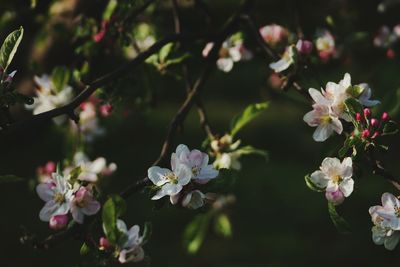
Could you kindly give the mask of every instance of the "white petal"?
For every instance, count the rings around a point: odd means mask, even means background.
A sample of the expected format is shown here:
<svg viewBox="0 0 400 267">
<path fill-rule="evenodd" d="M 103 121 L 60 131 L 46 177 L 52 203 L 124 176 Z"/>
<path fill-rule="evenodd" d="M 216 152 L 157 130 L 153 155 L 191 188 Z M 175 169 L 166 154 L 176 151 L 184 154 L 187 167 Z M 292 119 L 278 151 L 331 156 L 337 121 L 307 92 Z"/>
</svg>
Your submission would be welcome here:
<svg viewBox="0 0 400 267">
<path fill-rule="evenodd" d="M 329 105 L 329 100 L 328 100 L 322 95 L 320 91 L 313 88 L 310 88 L 308 91 L 310 95 L 314 101 L 316 103 L 322 105 Z"/>
<path fill-rule="evenodd" d="M 39 216 L 40 220 L 45 221 L 47 221 L 46 222 L 50 220 L 50 218 L 54 216 L 58 208 L 58 204 L 53 200 L 51 200 L 47 202 L 41 210 L 39 214 Z"/>
<path fill-rule="evenodd" d="M 399 201 L 393 194 L 389 193 L 384 193 L 381 198 L 382 204 L 385 209 L 392 210 L 394 211 L 395 206 L 400 207 L 399 202 Z"/>
<path fill-rule="evenodd" d="M 329 179 L 323 172 L 318 170 L 318 171 L 313 172 L 310 177 L 311 181 L 317 186 L 320 188 L 324 188 L 326 187 L 329 180 Z"/>
<path fill-rule="evenodd" d="M 189 183 L 191 179 L 193 174 L 191 169 L 186 165 L 184 164 L 179 164 L 181 165 L 177 166 L 177 171 L 176 169 L 175 173 L 178 178 L 178 183 L 181 185 L 185 185 Z"/>
<path fill-rule="evenodd" d="M 339 159 L 337 158 L 326 157 L 323 161 L 321 165 L 321 169 L 326 175 L 330 177 L 338 175 L 341 168 L 341 163 Z"/>
<path fill-rule="evenodd" d="M 348 178 L 352 177 L 353 171 L 352 165 L 352 161 L 351 157 L 347 157 L 344 159 L 343 160 L 341 164 L 342 166 L 341 177 L 344 178 Z"/>
<path fill-rule="evenodd" d="M 332 134 L 333 133 L 333 129 L 331 125 L 329 124 L 320 124 L 316 129 L 313 134 L 313 139 L 317 142 L 322 142 L 329 138 Z"/>
<path fill-rule="evenodd" d="M 349 195 L 353 192 L 354 186 L 354 180 L 350 178 L 346 179 L 345 179 L 340 183 L 339 187 L 344 196 L 346 197 L 351 196 Z"/>
<path fill-rule="evenodd" d="M 148 169 L 148 177 L 155 185 L 160 186 L 164 185 L 167 181 L 167 179 L 165 179 L 165 176 L 171 172 L 170 170 L 165 168 L 161 168 L 157 166 L 153 166 Z"/>
<path fill-rule="evenodd" d="M 90 171 L 91 172 L 98 174 L 106 167 L 106 162 L 105 158 L 101 157 L 99 158 L 98 158 L 90 164 L 88 168 Z"/>
<path fill-rule="evenodd" d="M 53 199 L 54 197 L 54 192 L 52 189 L 52 185 L 49 183 L 43 183 L 38 185 L 37 184 L 36 191 L 39 196 L 43 201 L 47 202 Z"/>
<path fill-rule="evenodd" d="M 327 186 L 326 189 L 327 192 L 336 192 L 339 188 L 338 184 L 333 182 L 332 180 L 328 180 Z"/>
<path fill-rule="evenodd" d="M 225 72 L 228 72 L 232 70 L 234 63 L 232 59 L 230 58 L 221 58 L 217 60 L 217 67 L 221 70 Z"/>
<path fill-rule="evenodd" d="M 277 73 L 279 73 L 289 68 L 290 66 L 293 62 L 288 60 L 284 58 L 283 58 L 279 60 L 270 64 L 269 63 L 269 67 L 275 71 Z"/>
</svg>

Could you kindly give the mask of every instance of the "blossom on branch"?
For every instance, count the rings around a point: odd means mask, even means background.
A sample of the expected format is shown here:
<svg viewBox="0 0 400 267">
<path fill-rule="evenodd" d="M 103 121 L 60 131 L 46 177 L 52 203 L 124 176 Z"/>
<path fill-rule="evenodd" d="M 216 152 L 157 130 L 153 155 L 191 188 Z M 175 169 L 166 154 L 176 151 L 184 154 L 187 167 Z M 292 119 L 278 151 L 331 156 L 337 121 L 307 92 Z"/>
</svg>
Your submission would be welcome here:
<svg viewBox="0 0 400 267">
<path fill-rule="evenodd" d="M 287 29 L 279 25 L 275 24 L 271 24 L 262 27 L 258 30 L 266 43 L 272 46 L 276 46 L 277 44 L 281 43 L 287 39 L 288 35 L 289 34 Z"/>
<path fill-rule="evenodd" d="M 269 67 L 275 71 L 277 74 L 286 70 L 292 65 L 295 63 L 296 50 L 294 45 L 292 45 L 287 47 L 286 47 L 285 51 L 280 60 L 277 61 L 270 64 Z"/>
<path fill-rule="evenodd" d="M 121 234 L 125 236 L 124 240 L 126 240 L 122 245 L 121 243 L 120 249 L 118 253 L 118 259 L 120 263 L 138 262 L 144 259 L 144 251 L 142 247 L 143 237 L 139 235 L 140 229 L 141 228 L 137 225 L 132 226 L 128 231 L 126 224 L 122 220 L 118 219 L 117 222 L 117 227 Z"/>
</svg>

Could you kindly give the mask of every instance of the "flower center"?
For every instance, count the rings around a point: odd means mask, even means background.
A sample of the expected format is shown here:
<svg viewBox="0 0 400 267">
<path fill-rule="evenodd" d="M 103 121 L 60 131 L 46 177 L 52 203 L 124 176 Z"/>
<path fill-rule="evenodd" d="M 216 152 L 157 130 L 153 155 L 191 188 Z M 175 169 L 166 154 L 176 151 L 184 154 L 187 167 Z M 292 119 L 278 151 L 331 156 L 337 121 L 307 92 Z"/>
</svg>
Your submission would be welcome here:
<svg viewBox="0 0 400 267">
<path fill-rule="evenodd" d="M 201 168 L 200 168 L 197 166 L 193 166 L 192 168 L 192 172 L 194 176 L 197 176 L 200 172 Z"/>
<path fill-rule="evenodd" d="M 169 179 L 169 182 L 173 184 L 177 184 L 178 182 L 178 178 L 175 174 L 171 172 L 172 173 L 167 174 L 165 177 L 168 181 Z"/>
<path fill-rule="evenodd" d="M 57 203 L 61 203 L 65 202 L 65 198 L 64 195 L 58 192 L 56 193 L 55 193 L 54 197 L 54 201 Z"/>
<path fill-rule="evenodd" d="M 340 175 L 336 175 L 332 177 L 332 181 L 336 184 L 339 184 L 343 179 Z"/>
<path fill-rule="evenodd" d="M 323 115 L 325 116 L 321 116 L 320 119 L 320 123 L 323 124 L 327 124 L 331 123 L 332 120 L 330 116 L 328 115 Z"/>
<path fill-rule="evenodd" d="M 228 58 L 229 56 L 229 50 L 225 48 L 221 48 L 219 52 L 220 59 L 221 58 Z"/>
</svg>

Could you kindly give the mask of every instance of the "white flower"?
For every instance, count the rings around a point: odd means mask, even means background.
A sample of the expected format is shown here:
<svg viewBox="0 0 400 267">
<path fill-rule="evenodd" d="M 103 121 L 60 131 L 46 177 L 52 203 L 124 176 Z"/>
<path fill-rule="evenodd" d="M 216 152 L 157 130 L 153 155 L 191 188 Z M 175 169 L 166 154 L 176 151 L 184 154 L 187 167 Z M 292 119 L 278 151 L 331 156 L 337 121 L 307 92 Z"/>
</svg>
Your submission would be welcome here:
<svg viewBox="0 0 400 267">
<path fill-rule="evenodd" d="M 176 149 L 176 152 L 172 154 L 171 159 L 171 165 L 173 170 L 177 168 L 179 164 L 184 164 L 188 166 L 192 171 L 192 179 L 200 184 L 204 184 L 213 179 L 217 177 L 219 172 L 210 164 L 208 164 L 209 160 L 209 156 L 207 154 L 200 151 L 196 149 L 190 151 L 188 147 L 184 144 L 180 144 Z"/>
<path fill-rule="evenodd" d="M 122 220 L 118 219 L 117 222 L 117 227 L 122 234 L 126 236 L 126 242 L 121 244 L 121 248 L 118 259 L 120 263 L 134 262 L 138 262 L 144 259 L 144 251 L 142 247 L 143 238 L 139 234 L 141 228 L 137 225 L 132 226 L 128 231 L 126 224 Z"/>
<path fill-rule="evenodd" d="M 382 196 L 382 206 L 374 206 L 369 209 L 372 221 L 375 225 L 372 229 L 372 238 L 374 243 L 378 245 L 384 245 L 386 249 L 391 250 L 395 248 L 398 243 L 400 239 L 400 232 L 397 230 L 400 230 L 400 201 L 393 195 L 389 193 L 384 193 Z"/>
<path fill-rule="evenodd" d="M 173 166 L 172 171 L 166 168 L 161 168 L 157 166 L 153 166 L 148 169 L 148 178 L 157 186 L 162 187 L 152 198 L 152 200 L 157 200 L 167 195 L 169 196 L 173 196 L 177 194 L 182 190 L 183 186 L 188 184 L 190 182 L 192 175 L 192 171 L 187 165 L 183 164 L 178 164 Z"/>
<path fill-rule="evenodd" d="M 243 44 L 243 40 L 231 37 L 224 41 L 220 49 L 219 54 L 219 58 L 216 63 L 218 68 L 224 72 L 228 72 L 232 70 L 234 63 L 243 60 L 248 60 L 252 58 L 252 53 L 248 50 L 247 50 Z M 213 43 L 207 43 L 202 52 L 203 57 L 207 57 L 214 45 Z"/>
<path fill-rule="evenodd" d="M 269 63 L 269 67 L 275 71 L 277 73 L 279 73 L 287 69 L 292 65 L 293 65 L 295 61 L 294 62 L 295 53 L 295 49 L 293 45 L 287 47 L 281 59 L 277 61 L 270 64 Z"/>
<path fill-rule="evenodd" d="M 57 91 L 51 80 L 51 78 L 47 75 L 42 75 L 41 77 L 35 76 L 34 80 L 38 87 L 40 88 L 36 91 L 37 97 L 34 97 L 34 101 L 33 105 L 25 105 L 29 109 L 33 109 L 33 113 L 34 115 L 42 113 L 67 104 L 72 100 L 73 96 L 73 90 L 71 86 L 66 86 L 59 91 Z M 67 116 L 60 116 L 53 119 L 56 124 L 60 124 L 64 122 Z"/>
<path fill-rule="evenodd" d="M 85 102 L 79 107 L 81 107 L 81 111 L 79 114 L 79 124 L 80 130 L 88 141 L 92 141 L 95 137 L 103 135 L 105 133 L 105 129 L 103 128 L 99 125 L 99 121 L 97 116 L 96 107 L 92 102 Z M 72 128 L 73 130 L 78 131 L 78 129 L 76 123 L 72 122 Z"/>
<path fill-rule="evenodd" d="M 287 29 L 279 25 L 275 24 L 271 24 L 263 27 L 259 29 L 259 31 L 265 42 L 273 46 L 280 42 L 287 37 L 288 33 Z"/>
<path fill-rule="evenodd" d="M 326 61 L 332 56 L 336 53 L 334 36 L 333 38 L 332 34 L 327 30 L 318 30 L 317 33 L 317 38 L 315 41 L 315 46 L 321 59 L 324 61 Z"/>
<path fill-rule="evenodd" d="M 322 92 L 325 98 L 331 101 L 330 104 L 332 110 L 338 117 L 343 119 L 349 122 L 351 119 L 350 115 L 345 112 L 345 100 L 352 96 L 348 95 L 348 90 L 351 86 L 351 78 L 350 74 L 346 73 L 341 81 L 337 84 L 333 82 L 328 82 L 326 86 L 325 91 Z"/>
<path fill-rule="evenodd" d="M 349 197 L 353 190 L 354 184 L 354 180 L 351 178 L 353 173 L 352 163 L 352 159 L 349 157 L 345 158 L 342 162 L 336 158 L 330 158 L 328 157 L 323 160 L 320 169 L 312 173 L 310 177 L 313 183 L 320 188 L 324 188 L 328 192 L 335 192 L 339 190 L 343 193 L 344 197 Z"/>
<path fill-rule="evenodd" d="M 96 214 L 99 210 L 101 206 L 99 202 L 95 199 L 91 191 L 86 187 L 81 186 L 79 189 L 75 194 L 71 202 L 71 213 L 74 220 L 79 223 L 82 224 L 84 220 L 84 215 L 88 215 L 88 216 Z"/>
<path fill-rule="evenodd" d="M 82 181 L 92 182 L 96 182 L 101 174 L 106 176 L 110 175 L 117 169 L 117 165 L 114 163 L 110 163 L 108 166 L 105 157 L 100 157 L 94 160 L 95 161 L 90 161 L 88 157 L 84 153 L 80 151 L 74 155 L 74 167 L 81 166 L 81 171 L 79 175 L 78 174 L 78 179 Z M 65 171 L 68 173 L 73 169 L 71 167 Z"/>
<path fill-rule="evenodd" d="M 226 153 L 218 154 L 213 164 L 218 169 L 227 169 L 240 170 L 241 168 L 241 164 L 239 160 L 241 155 L 239 154 L 241 153 L 232 152 L 228 152 L 230 153 Z"/>
<path fill-rule="evenodd" d="M 57 173 L 52 174 L 53 179 L 51 183 L 42 183 L 36 186 L 36 191 L 40 198 L 46 202 L 45 206 L 41 210 L 39 216 L 42 221 L 49 221 L 51 217 L 58 215 L 64 215 L 68 213 L 70 209 L 70 202 L 73 191 L 72 192 L 71 186 L 68 182 L 66 178 Z"/>
<path fill-rule="evenodd" d="M 303 119 L 309 126 L 313 127 L 317 127 L 313 134 L 313 139 L 318 142 L 322 142 L 331 136 L 334 131 L 339 134 L 342 134 L 343 128 L 341 121 L 332 113 L 330 106 L 318 104 L 313 104 L 313 110 L 304 115 Z M 314 89 L 309 89 L 311 95 L 311 90 L 316 90 Z"/>
</svg>

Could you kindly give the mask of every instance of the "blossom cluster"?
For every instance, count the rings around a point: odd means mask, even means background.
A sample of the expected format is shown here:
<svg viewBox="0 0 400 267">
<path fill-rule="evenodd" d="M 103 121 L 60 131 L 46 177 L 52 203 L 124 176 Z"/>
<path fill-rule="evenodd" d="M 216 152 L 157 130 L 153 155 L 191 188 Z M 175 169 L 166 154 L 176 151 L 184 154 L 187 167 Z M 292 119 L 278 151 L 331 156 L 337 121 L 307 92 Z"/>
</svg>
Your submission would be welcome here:
<svg viewBox="0 0 400 267">
<path fill-rule="evenodd" d="M 395 25 L 391 30 L 388 26 L 384 25 L 384 26 L 380 27 L 378 31 L 373 40 L 373 42 L 374 46 L 386 50 L 386 55 L 389 59 L 394 58 L 396 54 L 394 50 L 395 45 L 400 41 L 400 25 Z"/>
<path fill-rule="evenodd" d="M 225 72 L 231 71 L 233 67 L 235 62 L 243 61 L 252 59 L 252 54 L 244 45 L 244 41 L 242 36 L 240 33 L 236 33 L 228 38 L 223 42 L 222 46 L 219 51 L 219 57 L 216 64 L 219 69 Z M 203 57 L 207 57 L 209 53 L 212 49 L 215 44 L 211 42 L 207 43 L 202 52 Z"/>
<path fill-rule="evenodd" d="M 39 217 L 42 221 L 49 222 L 50 228 L 57 230 L 61 229 L 67 226 L 69 218 L 67 214 L 71 213 L 73 220 L 80 224 L 84 222 L 84 216 L 88 216 L 96 214 L 100 208 L 100 204 L 96 199 L 97 190 L 96 189 L 96 183 L 100 176 L 105 176 L 110 175 L 117 169 L 114 163 L 107 165 L 105 159 L 101 157 L 91 162 L 82 152 L 78 152 L 75 156 L 72 164 L 61 170 L 56 171 L 56 164 L 50 161 L 43 166 L 38 168 L 38 175 L 40 184 L 37 184 L 36 191 L 40 198 L 46 203 L 39 213 Z"/>
<path fill-rule="evenodd" d="M 351 122 L 352 118 L 350 114 L 346 110 L 345 101 L 349 98 L 357 98 L 363 106 L 370 107 L 378 104 L 380 102 L 376 100 L 370 100 L 371 94 L 371 88 L 365 83 L 353 86 L 352 87 L 350 74 L 346 73 L 343 78 L 338 84 L 333 82 L 328 82 L 325 88 L 320 91 L 311 87 L 309 90 L 309 94 L 314 101 L 313 110 L 304 115 L 303 119 L 310 127 L 317 127 L 313 135 L 314 140 L 318 142 L 323 142 L 335 132 L 340 135 L 343 130 L 342 120 L 347 122 Z"/>
<path fill-rule="evenodd" d="M 206 154 L 196 149 L 191 150 L 185 145 L 182 144 L 177 147 L 175 152 L 171 156 L 171 170 L 167 168 L 162 168 L 158 166 L 153 166 L 148 169 L 148 177 L 153 184 L 157 186 L 158 190 L 151 200 L 157 200 L 169 195 L 171 204 L 176 204 L 180 202 L 182 206 L 192 209 L 196 209 L 202 207 L 206 201 L 212 199 L 213 195 L 211 194 L 205 194 L 195 188 L 199 185 L 203 185 L 207 183 L 218 176 L 219 172 L 209 163 L 209 156 Z"/>
</svg>

